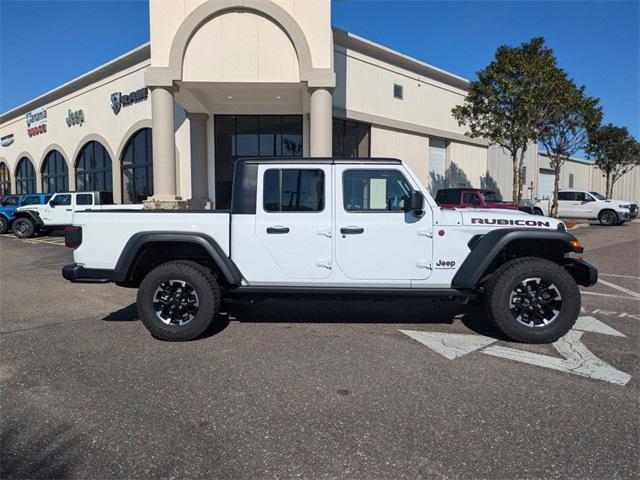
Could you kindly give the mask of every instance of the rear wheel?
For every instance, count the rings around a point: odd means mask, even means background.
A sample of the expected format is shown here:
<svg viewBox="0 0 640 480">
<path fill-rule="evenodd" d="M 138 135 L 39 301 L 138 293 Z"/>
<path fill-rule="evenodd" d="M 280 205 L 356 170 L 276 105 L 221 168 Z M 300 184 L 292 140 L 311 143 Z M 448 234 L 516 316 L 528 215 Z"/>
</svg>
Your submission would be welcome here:
<svg viewBox="0 0 640 480">
<path fill-rule="evenodd" d="M 547 343 L 554 342 L 568 332 L 576 322 L 580 309 L 580 293 L 574 280 L 568 272 L 558 264 L 542 258 L 527 257 L 513 260 L 498 268 L 487 285 L 485 296 L 485 308 L 489 318 L 502 333 L 512 340 L 528 343 Z"/>
<path fill-rule="evenodd" d="M 28 238 L 34 235 L 35 230 L 35 226 L 32 220 L 28 218 L 17 218 L 13 223 L 13 231 L 15 236 L 19 238 Z"/>
<path fill-rule="evenodd" d="M 10 226 L 8 221 L 4 216 L 0 216 L 0 234 L 4 234 L 9 230 L 9 226 Z"/>
<path fill-rule="evenodd" d="M 598 214 L 598 219 L 601 224 L 605 226 L 613 226 L 617 224 L 618 220 L 617 214 L 612 210 L 603 210 Z"/>
<path fill-rule="evenodd" d="M 183 261 L 174 261 L 160 265 L 147 274 L 140 284 L 137 297 L 138 312 L 144 325 L 156 339 L 171 341 L 185 341 L 192 340 L 203 334 L 212 323 L 219 310 L 221 301 L 221 289 L 214 276 L 198 263 Z"/>
</svg>

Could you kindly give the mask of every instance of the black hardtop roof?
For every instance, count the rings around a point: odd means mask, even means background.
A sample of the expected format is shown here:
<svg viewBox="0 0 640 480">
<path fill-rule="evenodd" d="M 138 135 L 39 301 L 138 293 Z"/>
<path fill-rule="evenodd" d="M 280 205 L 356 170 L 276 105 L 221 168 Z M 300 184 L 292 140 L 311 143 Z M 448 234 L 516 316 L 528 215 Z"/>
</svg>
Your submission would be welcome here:
<svg viewBox="0 0 640 480">
<path fill-rule="evenodd" d="M 311 157 L 248 157 L 244 158 L 240 158 L 236 161 L 245 164 L 298 164 L 302 163 L 321 164 L 390 164 L 397 165 L 402 163 L 401 160 L 393 158 L 355 158 Z"/>
</svg>

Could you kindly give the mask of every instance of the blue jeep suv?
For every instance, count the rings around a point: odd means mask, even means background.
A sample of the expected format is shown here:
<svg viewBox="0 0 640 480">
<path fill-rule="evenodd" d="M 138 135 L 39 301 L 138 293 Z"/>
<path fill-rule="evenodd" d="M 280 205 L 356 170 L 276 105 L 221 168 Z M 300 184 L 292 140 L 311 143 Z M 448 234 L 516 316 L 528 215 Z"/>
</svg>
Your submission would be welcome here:
<svg viewBox="0 0 640 480">
<path fill-rule="evenodd" d="M 47 203 L 53 194 L 27 194 L 25 195 L 7 195 L 0 204 L 0 234 L 3 234 L 9 231 L 15 218 L 15 212 L 17 208 L 25 205 L 42 204 Z"/>
</svg>

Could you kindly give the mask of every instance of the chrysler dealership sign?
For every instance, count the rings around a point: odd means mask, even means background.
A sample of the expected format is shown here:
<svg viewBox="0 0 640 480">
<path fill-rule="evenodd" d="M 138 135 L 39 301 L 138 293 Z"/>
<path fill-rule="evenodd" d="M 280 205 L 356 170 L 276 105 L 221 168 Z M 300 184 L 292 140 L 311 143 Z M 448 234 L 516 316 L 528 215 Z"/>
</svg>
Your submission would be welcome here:
<svg viewBox="0 0 640 480">
<path fill-rule="evenodd" d="M 33 136 L 47 131 L 47 112 L 46 108 L 42 107 L 31 111 L 26 114 L 27 131 L 29 136 Z"/>
</svg>

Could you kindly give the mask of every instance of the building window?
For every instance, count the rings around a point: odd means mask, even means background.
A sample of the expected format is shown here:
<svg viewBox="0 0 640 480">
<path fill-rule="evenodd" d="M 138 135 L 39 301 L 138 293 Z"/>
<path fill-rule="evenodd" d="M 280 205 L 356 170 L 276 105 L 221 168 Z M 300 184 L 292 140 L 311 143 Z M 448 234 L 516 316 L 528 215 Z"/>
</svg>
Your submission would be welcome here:
<svg viewBox="0 0 640 480">
<path fill-rule="evenodd" d="M 574 175 L 575 174 L 571 173 L 569 175 L 569 187 L 567 188 L 574 188 Z"/>
<path fill-rule="evenodd" d="M 18 162 L 15 174 L 16 184 L 16 194 L 28 194 L 36 192 L 36 172 L 30 159 L 26 157 L 22 157 Z"/>
<path fill-rule="evenodd" d="M 403 98 L 403 86 L 398 84 L 393 83 L 393 98 L 398 99 L 402 100 Z"/>
<path fill-rule="evenodd" d="M 53 150 L 46 155 L 41 171 L 43 186 L 43 193 L 52 193 L 68 191 L 68 170 L 66 162 L 60 152 L 56 150 Z"/>
<path fill-rule="evenodd" d="M 2 162 L 0 164 L 0 195 L 4 196 L 11 194 L 11 186 L 10 175 L 8 167 L 6 163 Z"/>
<path fill-rule="evenodd" d="M 232 178 L 235 160 L 239 158 L 256 156 L 269 157 L 301 157 L 303 153 L 302 122 L 302 115 L 215 115 L 214 120 L 215 150 L 216 202 L 216 208 L 229 208 L 231 201 L 231 192 Z"/>
<path fill-rule="evenodd" d="M 121 158 L 122 166 L 122 203 L 127 204 L 134 204 L 141 203 L 145 200 L 153 195 L 153 165 L 152 142 L 152 132 L 150 128 L 144 128 L 136 132 L 128 141 L 125 147 Z"/>
<path fill-rule="evenodd" d="M 370 136 L 371 125 L 342 119 L 333 118 L 333 153 L 334 157 L 363 158 L 370 157 Z"/>
<path fill-rule="evenodd" d="M 83 147 L 78 156 L 75 164 L 76 178 L 76 191 L 105 191 L 112 192 L 112 161 L 110 156 L 102 144 L 96 141 L 90 141 Z"/>
</svg>

